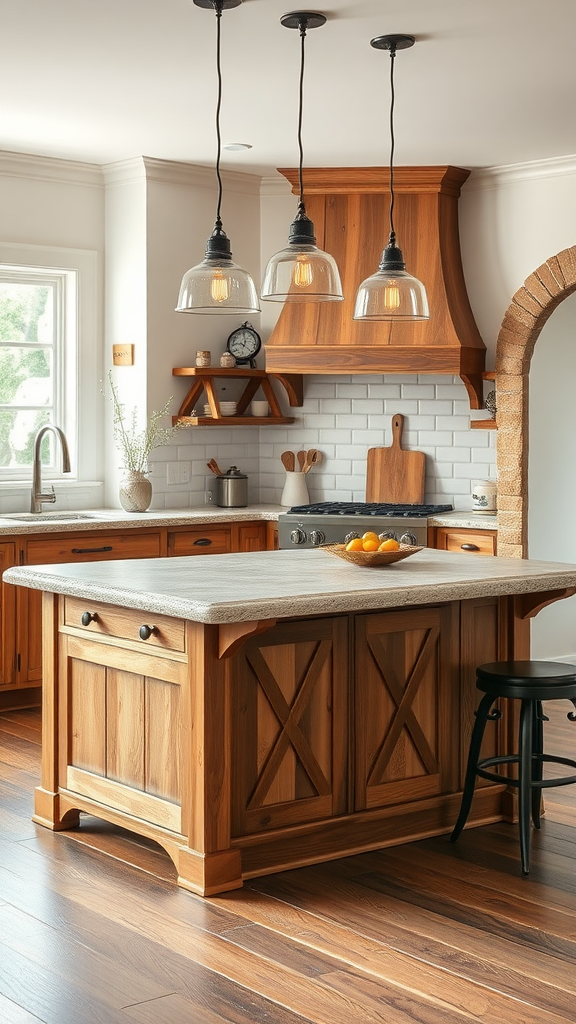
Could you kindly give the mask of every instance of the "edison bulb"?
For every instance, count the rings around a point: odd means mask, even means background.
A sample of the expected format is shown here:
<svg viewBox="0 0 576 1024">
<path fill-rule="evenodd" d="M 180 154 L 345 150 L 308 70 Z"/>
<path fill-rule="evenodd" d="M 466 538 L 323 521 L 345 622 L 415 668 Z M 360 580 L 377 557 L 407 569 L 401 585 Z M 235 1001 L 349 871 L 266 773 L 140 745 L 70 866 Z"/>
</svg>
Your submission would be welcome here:
<svg viewBox="0 0 576 1024">
<path fill-rule="evenodd" d="M 399 308 L 401 300 L 399 288 L 397 284 L 391 283 L 385 287 L 384 298 L 383 304 L 385 308 L 391 312 Z"/>
<path fill-rule="evenodd" d="M 306 254 L 302 253 L 297 255 L 293 273 L 293 282 L 296 287 L 310 287 L 313 280 L 313 272 L 311 264 Z"/>
<path fill-rule="evenodd" d="M 224 276 L 221 269 L 217 268 L 214 271 L 211 283 L 211 297 L 216 302 L 223 302 L 229 299 L 229 286 L 228 281 Z"/>
</svg>

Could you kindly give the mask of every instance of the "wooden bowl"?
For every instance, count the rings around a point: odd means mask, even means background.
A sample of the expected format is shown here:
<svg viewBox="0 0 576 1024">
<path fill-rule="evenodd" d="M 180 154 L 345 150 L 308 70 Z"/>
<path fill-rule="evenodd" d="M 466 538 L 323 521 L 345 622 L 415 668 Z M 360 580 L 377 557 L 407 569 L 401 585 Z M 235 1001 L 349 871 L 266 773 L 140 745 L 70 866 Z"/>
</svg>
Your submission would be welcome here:
<svg viewBox="0 0 576 1024">
<path fill-rule="evenodd" d="M 422 546 L 413 546 L 401 543 L 399 549 L 390 551 L 376 551 L 372 552 L 362 551 L 347 551 L 345 544 L 328 544 L 322 546 L 322 549 L 356 565 L 368 567 L 377 567 L 392 564 L 408 557 L 422 550 Z"/>
</svg>

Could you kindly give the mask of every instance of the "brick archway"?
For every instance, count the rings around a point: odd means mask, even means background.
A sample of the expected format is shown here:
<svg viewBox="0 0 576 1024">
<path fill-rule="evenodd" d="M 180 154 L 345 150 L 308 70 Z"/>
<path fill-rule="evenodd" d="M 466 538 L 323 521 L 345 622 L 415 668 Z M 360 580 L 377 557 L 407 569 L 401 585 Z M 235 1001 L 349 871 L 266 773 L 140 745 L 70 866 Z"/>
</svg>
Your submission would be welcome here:
<svg viewBox="0 0 576 1024">
<path fill-rule="evenodd" d="M 549 259 L 528 277 L 521 288 L 516 292 L 504 317 L 497 341 L 495 367 L 496 376 L 497 412 L 498 528 L 498 554 L 516 557 L 527 557 L 528 533 L 528 376 L 534 347 L 541 331 L 553 311 L 562 301 L 576 290 L 576 245 Z"/>
</svg>

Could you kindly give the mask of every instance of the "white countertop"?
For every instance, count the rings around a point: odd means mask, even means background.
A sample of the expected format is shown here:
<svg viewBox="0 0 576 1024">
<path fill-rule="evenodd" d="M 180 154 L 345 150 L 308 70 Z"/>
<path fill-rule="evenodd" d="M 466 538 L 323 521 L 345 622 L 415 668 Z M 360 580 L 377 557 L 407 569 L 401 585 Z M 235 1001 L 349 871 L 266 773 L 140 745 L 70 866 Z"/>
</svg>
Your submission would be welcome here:
<svg viewBox="0 0 576 1024">
<path fill-rule="evenodd" d="M 363 569 L 320 549 L 307 549 L 214 555 L 14 567 L 3 574 L 5 582 L 91 600 L 208 623 L 219 623 L 390 608 L 479 597 L 538 592 L 576 586 L 576 565 L 509 558 L 492 558 L 425 549 L 404 560 L 385 567 Z"/>
<path fill-rule="evenodd" d="M 489 513 L 466 511 L 452 511 L 428 517 L 428 526 L 453 527 L 459 529 L 494 530 L 498 530 L 497 513 Z"/>
<path fill-rule="evenodd" d="M 104 509 L 69 511 L 46 510 L 40 514 L 18 513 L 6 513 L 0 516 L 0 535 L 35 533 L 90 531 L 99 531 L 112 528 L 118 529 L 184 525 L 197 525 L 259 520 L 266 521 L 277 520 L 279 513 L 285 509 L 277 505 L 256 504 L 240 508 L 221 508 L 210 504 L 187 509 L 163 510 L 151 510 L 141 513 L 130 513 L 120 509 Z"/>
</svg>

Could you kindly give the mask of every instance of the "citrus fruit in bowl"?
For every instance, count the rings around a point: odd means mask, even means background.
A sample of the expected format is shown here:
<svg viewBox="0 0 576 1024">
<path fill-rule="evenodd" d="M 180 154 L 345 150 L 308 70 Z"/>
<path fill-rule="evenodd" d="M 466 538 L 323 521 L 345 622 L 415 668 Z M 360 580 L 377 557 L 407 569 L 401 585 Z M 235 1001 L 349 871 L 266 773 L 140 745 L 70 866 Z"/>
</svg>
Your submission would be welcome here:
<svg viewBox="0 0 576 1024">
<path fill-rule="evenodd" d="M 422 550 L 422 546 L 415 546 L 399 543 L 395 549 L 382 549 L 378 544 L 376 549 L 366 549 L 362 546 L 350 547 L 356 541 L 351 541 L 347 544 L 324 544 L 321 549 L 359 566 L 374 567 L 389 565 L 404 559 Z M 362 544 L 362 538 L 355 538 Z"/>
</svg>

